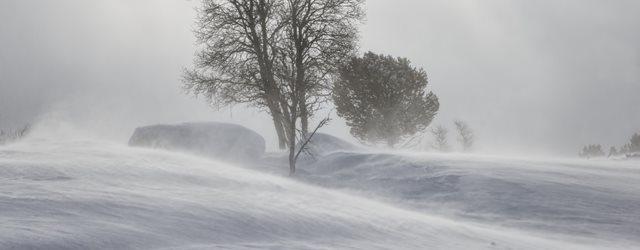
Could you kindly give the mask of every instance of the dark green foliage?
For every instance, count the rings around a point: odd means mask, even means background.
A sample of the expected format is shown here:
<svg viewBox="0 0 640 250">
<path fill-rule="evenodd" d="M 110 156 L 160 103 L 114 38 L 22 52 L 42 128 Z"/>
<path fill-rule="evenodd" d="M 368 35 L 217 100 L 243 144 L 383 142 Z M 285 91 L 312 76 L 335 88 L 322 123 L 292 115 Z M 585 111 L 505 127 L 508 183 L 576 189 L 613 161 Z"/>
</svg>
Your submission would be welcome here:
<svg viewBox="0 0 640 250">
<path fill-rule="evenodd" d="M 339 70 L 339 76 L 333 87 L 333 99 L 339 116 L 345 119 L 350 128 L 350 133 L 360 140 L 372 143 L 385 142 L 388 146 L 393 146 L 406 137 L 426 129 L 433 119 L 439 108 L 438 98 L 431 92 L 427 91 L 428 82 L 426 72 L 422 69 L 413 68 L 407 58 L 397 58 L 368 52 L 362 58 L 354 57 Z"/>
</svg>

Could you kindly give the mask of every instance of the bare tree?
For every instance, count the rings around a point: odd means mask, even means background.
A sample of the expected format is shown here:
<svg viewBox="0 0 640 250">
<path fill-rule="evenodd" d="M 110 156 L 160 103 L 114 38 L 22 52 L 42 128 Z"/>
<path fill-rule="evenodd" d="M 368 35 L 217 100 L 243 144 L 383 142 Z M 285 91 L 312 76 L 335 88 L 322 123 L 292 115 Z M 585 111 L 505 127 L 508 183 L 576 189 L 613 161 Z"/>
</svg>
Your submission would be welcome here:
<svg viewBox="0 0 640 250">
<path fill-rule="evenodd" d="M 475 141 L 474 134 L 466 122 L 459 120 L 455 120 L 454 123 L 456 127 L 456 129 L 458 133 L 458 140 L 462 147 L 463 151 L 469 151 L 472 147 Z"/>
<path fill-rule="evenodd" d="M 307 140 L 309 116 L 328 95 L 328 85 L 335 63 L 349 56 L 355 48 L 357 33 L 356 22 L 362 18 L 361 0 L 203 0 L 203 7 L 199 9 L 198 26 L 196 33 L 197 39 L 202 48 L 195 61 L 195 69 L 184 71 L 185 89 L 198 95 L 205 95 L 216 106 L 221 106 L 245 103 L 265 109 L 271 114 L 281 148 L 288 147 L 289 155 L 290 175 L 294 174 L 297 157 L 296 146 L 299 130 Z"/>
<path fill-rule="evenodd" d="M 325 126 L 332 120 L 328 117 L 322 119 L 311 133 L 307 133 L 305 137 L 302 131 L 300 131 L 301 136 L 300 134 L 301 141 L 300 139 L 299 145 L 300 145 L 295 155 L 295 159 L 293 160 L 297 161 L 299 157 L 302 153 L 304 153 L 315 159 L 315 155 L 312 151 L 309 146 L 309 144 L 314 136 L 320 128 Z"/>
<path fill-rule="evenodd" d="M 286 0 L 283 16 L 288 21 L 285 30 L 285 41 L 283 45 L 283 65 L 288 71 L 290 80 L 294 82 L 300 96 L 298 106 L 303 134 L 308 134 L 308 120 L 312 112 L 329 97 L 329 84 L 331 75 L 336 71 L 338 66 L 355 53 L 357 37 L 357 23 L 363 18 L 363 12 L 361 7 L 363 0 Z"/>
<path fill-rule="evenodd" d="M 284 116 L 284 125 L 289 144 L 289 162 L 291 175 L 295 174 L 295 166 L 299 153 L 296 153 L 296 139 L 297 131 L 302 131 L 302 138 L 312 139 L 308 134 L 308 125 L 310 113 L 316 109 L 318 104 L 323 102 L 328 97 L 329 81 L 331 74 L 335 72 L 336 64 L 350 56 L 355 48 L 357 33 L 356 23 L 362 18 L 361 0 L 285 0 L 283 15 L 287 24 L 284 30 L 284 38 L 280 48 L 280 70 L 278 75 L 281 81 L 280 88 L 281 97 L 280 101 Z"/>
<path fill-rule="evenodd" d="M 273 0 L 204 0 L 201 8 L 198 9 L 198 20 L 195 34 L 198 42 L 202 47 L 194 61 L 195 69 L 185 70 L 184 77 L 184 88 L 192 93 L 204 95 L 217 107 L 242 103 L 247 103 L 267 110 L 271 114 L 279 140 L 279 146 L 283 149 L 286 145 L 286 139 L 282 119 L 282 113 L 279 104 L 280 95 L 274 74 L 277 54 L 276 47 L 281 38 L 281 32 L 286 24 L 278 15 L 282 6 L 281 1 Z"/>
<path fill-rule="evenodd" d="M 449 150 L 448 139 L 447 140 L 448 134 L 448 129 L 442 126 L 437 126 L 431 130 L 431 132 L 434 138 L 434 142 L 432 147 L 437 150 L 443 152 L 445 152 Z"/>
</svg>

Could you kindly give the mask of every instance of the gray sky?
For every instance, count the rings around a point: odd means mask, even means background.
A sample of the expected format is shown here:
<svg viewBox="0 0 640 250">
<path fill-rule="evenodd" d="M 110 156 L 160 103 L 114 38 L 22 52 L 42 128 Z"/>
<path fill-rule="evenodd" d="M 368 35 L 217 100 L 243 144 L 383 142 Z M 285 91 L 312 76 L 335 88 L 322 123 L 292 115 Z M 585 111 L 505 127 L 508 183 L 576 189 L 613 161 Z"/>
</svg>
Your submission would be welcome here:
<svg viewBox="0 0 640 250">
<path fill-rule="evenodd" d="M 634 131 L 640 131 L 640 28 L 640 2 L 632 0 L 603 1 L 595 0 L 489 0 L 485 1 L 367 0 L 367 23 L 362 26 L 360 49 L 406 57 L 427 70 L 434 91 L 441 99 L 441 111 L 435 123 L 452 127 L 452 119 L 465 119 L 476 129 L 480 151 L 510 153 L 525 152 L 573 155 L 582 144 L 601 143 L 607 146 L 623 144 Z M 257 130 L 269 139 L 274 138 L 265 115 L 239 107 L 216 112 L 211 111 L 202 100 L 194 100 L 180 91 L 180 68 L 190 65 L 193 52 L 193 36 L 190 30 L 194 19 L 193 7 L 199 1 L 169 0 L 160 1 L 102 0 L 91 1 L 81 0 L 0 0 L 0 126 L 9 127 L 36 120 L 50 112 L 124 141 L 135 126 L 152 123 L 194 120 L 220 120 L 237 122 Z M 348 130 L 338 118 L 328 130 L 340 136 L 348 136 Z"/>
</svg>

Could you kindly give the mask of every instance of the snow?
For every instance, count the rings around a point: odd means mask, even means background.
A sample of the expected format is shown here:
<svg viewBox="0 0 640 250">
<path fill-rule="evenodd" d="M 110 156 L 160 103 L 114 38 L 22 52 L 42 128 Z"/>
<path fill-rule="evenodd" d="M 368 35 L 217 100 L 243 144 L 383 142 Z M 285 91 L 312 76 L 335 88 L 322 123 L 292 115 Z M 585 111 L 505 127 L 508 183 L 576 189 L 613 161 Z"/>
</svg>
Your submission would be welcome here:
<svg viewBox="0 0 640 250">
<path fill-rule="evenodd" d="M 166 149 L 192 153 L 198 155 L 223 160 L 236 162 L 253 161 L 259 159 L 265 153 L 265 141 L 262 136 L 251 130 L 239 125 L 225 123 L 207 122 L 201 122 L 199 123 L 185 123 L 173 125 L 156 125 L 137 128 L 134 132 L 129 141 L 129 145 L 136 146 Z"/>
<path fill-rule="evenodd" d="M 629 159 L 640 159 L 640 153 L 629 153 L 631 154 L 626 154 L 626 158 Z"/>
<path fill-rule="evenodd" d="M 311 138 L 309 142 L 306 146 L 303 156 L 302 154 L 303 159 L 311 160 L 327 155 L 331 153 L 340 151 L 342 152 L 351 151 L 355 151 L 359 149 L 358 147 L 346 141 L 334 136 L 328 134 L 320 133 L 315 133 Z"/>
<path fill-rule="evenodd" d="M 349 152 L 329 155 L 301 171 L 305 180 L 318 185 L 351 192 L 433 214 L 438 214 L 467 219 L 480 223 L 498 223 L 503 226 L 542 232 L 549 231 L 562 234 L 640 243 L 640 180 L 640 164 L 628 161 L 614 162 L 610 161 L 554 160 L 529 160 L 467 155 L 420 154 Z"/>
<path fill-rule="evenodd" d="M 337 152 L 324 157 L 313 165 L 301 166 L 305 170 L 297 180 L 186 154 L 128 146 L 89 137 L 36 135 L 17 143 L 0 147 L 0 249 L 364 249 L 625 249 L 640 248 L 637 235 L 639 189 L 637 168 L 623 164 L 603 166 L 610 163 L 576 162 L 562 163 L 462 156 L 392 154 L 365 152 Z M 303 182 L 322 184 L 326 187 L 311 185 Z M 580 233 L 567 233 L 572 227 Z"/>
</svg>

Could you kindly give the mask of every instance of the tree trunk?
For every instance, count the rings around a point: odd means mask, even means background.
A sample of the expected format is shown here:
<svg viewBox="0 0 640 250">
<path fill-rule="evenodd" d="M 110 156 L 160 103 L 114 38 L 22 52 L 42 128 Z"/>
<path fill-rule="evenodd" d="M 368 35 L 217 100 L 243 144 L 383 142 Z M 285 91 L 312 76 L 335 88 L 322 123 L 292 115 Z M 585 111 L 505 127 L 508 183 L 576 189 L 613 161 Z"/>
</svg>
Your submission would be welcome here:
<svg viewBox="0 0 640 250">
<path fill-rule="evenodd" d="M 280 149 L 285 149 L 287 146 L 287 138 L 285 134 L 285 131 L 283 127 L 281 115 L 278 115 L 272 114 L 272 118 L 274 123 L 274 125 L 278 139 L 279 150 Z"/>
<path fill-rule="evenodd" d="M 271 114 L 273 122 L 276 132 L 278 138 L 279 148 L 284 149 L 286 148 L 287 140 L 286 128 L 284 127 L 284 123 L 285 123 L 282 110 L 279 103 L 279 98 L 275 89 L 272 78 L 267 77 L 266 86 L 266 94 L 264 99 Z"/>
<path fill-rule="evenodd" d="M 301 101 L 300 104 L 300 109 L 301 129 L 303 137 L 304 138 L 306 138 L 308 135 L 308 131 L 309 131 L 308 127 L 309 121 L 308 123 L 309 116 L 307 107 L 304 101 Z M 302 99 L 305 100 L 307 99 Z"/>
<path fill-rule="evenodd" d="M 288 128 L 289 150 L 289 168 L 290 166 L 289 176 L 293 176 L 295 174 L 296 168 L 296 128 L 295 124 L 297 120 L 297 119 L 294 118 L 290 120 L 292 124 L 289 124 Z"/>
<path fill-rule="evenodd" d="M 289 176 L 293 176 L 295 174 L 296 168 L 295 149 L 295 141 L 290 140 L 290 143 L 294 146 L 290 146 L 289 149 L 289 168 L 290 166 Z"/>
</svg>

